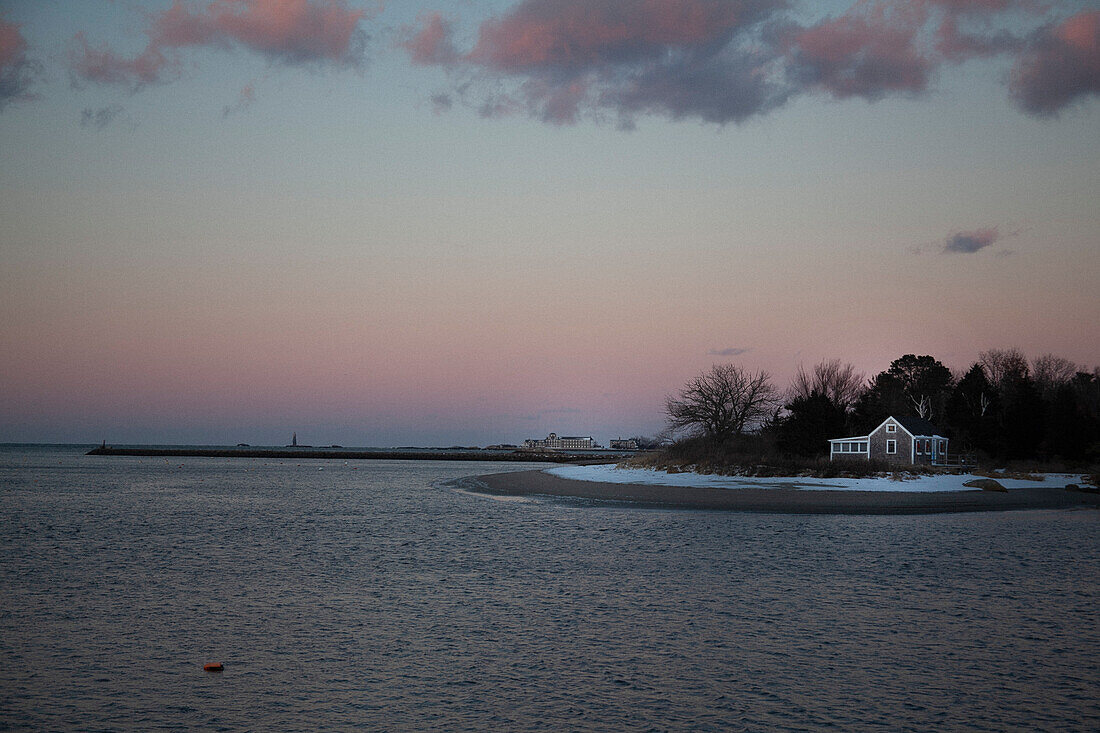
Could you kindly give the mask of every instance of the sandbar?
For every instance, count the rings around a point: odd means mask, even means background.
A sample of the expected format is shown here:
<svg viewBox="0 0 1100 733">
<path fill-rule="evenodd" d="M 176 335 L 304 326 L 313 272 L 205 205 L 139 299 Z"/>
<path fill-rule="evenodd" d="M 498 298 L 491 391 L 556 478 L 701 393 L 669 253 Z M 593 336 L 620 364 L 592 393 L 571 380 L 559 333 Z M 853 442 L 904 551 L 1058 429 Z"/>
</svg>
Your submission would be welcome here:
<svg viewBox="0 0 1100 733">
<path fill-rule="evenodd" d="M 469 477 L 455 484 L 466 490 L 490 495 L 556 497 L 595 503 L 621 503 L 643 507 L 799 514 L 884 515 L 1100 507 L 1100 495 L 1051 486 L 1017 488 L 1004 492 L 974 491 L 891 492 L 840 490 L 806 490 L 780 484 L 772 488 L 720 488 L 631 484 L 573 480 L 551 475 L 540 470 L 531 470 Z"/>
</svg>

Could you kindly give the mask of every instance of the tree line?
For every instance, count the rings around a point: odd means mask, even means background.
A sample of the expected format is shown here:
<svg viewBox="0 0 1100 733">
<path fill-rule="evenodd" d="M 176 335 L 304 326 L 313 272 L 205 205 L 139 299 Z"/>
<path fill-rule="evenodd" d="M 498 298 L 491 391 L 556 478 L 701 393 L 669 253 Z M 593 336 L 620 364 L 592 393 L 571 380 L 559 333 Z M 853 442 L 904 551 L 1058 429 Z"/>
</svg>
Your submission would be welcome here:
<svg viewBox="0 0 1100 733">
<path fill-rule="evenodd" d="M 1056 460 L 1094 463 L 1100 460 L 1100 366 L 1089 371 L 1064 358 L 1048 354 L 1029 360 L 1017 349 L 984 351 L 966 372 L 954 373 L 933 356 L 908 354 L 892 361 L 888 368 L 868 379 L 849 364 L 836 359 L 823 361 L 808 370 L 800 367 L 786 390 L 777 389 L 767 372 L 750 372 L 734 364 L 717 365 L 689 381 L 677 394 L 666 399 L 669 432 L 721 445 L 751 437 L 757 449 L 796 456 L 819 456 L 827 452 L 829 438 L 865 435 L 889 416 L 918 416 L 931 422 L 951 439 L 950 453 L 967 453 L 984 460 Z"/>
</svg>

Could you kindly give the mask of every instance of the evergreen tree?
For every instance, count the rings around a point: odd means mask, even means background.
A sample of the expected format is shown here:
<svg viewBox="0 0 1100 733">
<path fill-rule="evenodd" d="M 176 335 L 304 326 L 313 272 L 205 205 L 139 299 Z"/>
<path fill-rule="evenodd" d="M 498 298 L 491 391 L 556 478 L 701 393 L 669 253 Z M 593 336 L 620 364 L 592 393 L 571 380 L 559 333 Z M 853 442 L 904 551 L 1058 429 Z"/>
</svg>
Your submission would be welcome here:
<svg viewBox="0 0 1100 733">
<path fill-rule="evenodd" d="M 990 383 L 982 366 L 976 362 L 951 391 L 945 410 L 945 427 L 950 429 L 957 448 L 964 451 L 979 450 L 990 452 L 997 449 L 994 436 L 995 421 L 1000 409 L 996 388 Z"/>
<path fill-rule="evenodd" d="M 1025 375 L 1006 384 L 1002 395 L 1003 407 L 1001 414 L 1000 427 L 1003 438 L 1003 456 L 1010 459 L 1033 458 L 1037 456 L 1043 437 L 1044 420 L 1043 405 L 1038 390 L 1029 376 Z"/>
<path fill-rule="evenodd" d="M 846 432 L 847 413 L 843 407 L 836 404 L 826 395 L 815 390 L 809 396 L 797 397 L 785 406 L 788 414 L 779 420 L 776 426 L 776 442 L 778 449 L 786 453 L 801 455 L 820 455 L 828 453 L 828 439 L 845 436 Z"/>
<path fill-rule="evenodd" d="M 881 372 L 873 378 L 867 389 L 856 402 L 852 415 L 853 434 L 869 432 L 891 415 L 903 415 L 910 414 L 906 404 L 906 399 L 902 385 L 897 379 L 886 372 Z"/>
<path fill-rule="evenodd" d="M 886 373 L 898 380 L 909 404 L 909 408 L 906 413 L 932 420 L 942 417 L 952 379 L 951 371 L 935 358 L 928 355 L 917 356 L 912 354 L 908 354 L 892 362 Z"/>
</svg>

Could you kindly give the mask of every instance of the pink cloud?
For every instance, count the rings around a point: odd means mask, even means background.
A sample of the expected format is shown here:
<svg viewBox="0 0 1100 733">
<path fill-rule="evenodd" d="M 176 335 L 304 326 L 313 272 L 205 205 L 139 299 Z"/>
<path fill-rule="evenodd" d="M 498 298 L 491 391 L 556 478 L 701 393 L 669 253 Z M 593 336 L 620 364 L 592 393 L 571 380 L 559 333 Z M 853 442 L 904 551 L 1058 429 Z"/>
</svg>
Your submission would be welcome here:
<svg viewBox="0 0 1100 733">
<path fill-rule="evenodd" d="M 29 59 L 27 55 L 28 44 L 23 36 L 18 24 L 10 23 L 0 19 L 0 111 L 11 101 L 33 98 L 29 90 L 38 71 L 38 63 Z"/>
<path fill-rule="evenodd" d="M 990 31 L 991 20 L 999 14 L 1015 9 L 1036 10 L 1030 3 L 1022 3 L 1015 0 L 929 0 L 930 4 L 938 6 L 942 9 L 942 17 L 936 32 L 936 50 L 946 60 L 958 62 L 975 57 L 987 56 L 1019 49 L 1022 42 L 1020 38 L 1006 31 Z"/>
<path fill-rule="evenodd" d="M 462 75 L 454 80 L 456 97 L 490 116 L 520 111 L 553 124 L 570 124 L 584 117 L 603 119 L 608 111 L 627 129 L 637 114 L 653 114 L 673 119 L 694 118 L 719 124 L 739 122 L 775 109 L 799 94 L 816 89 L 839 99 L 857 97 L 872 101 L 891 95 L 920 95 L 929 89 L 941 65 L 1001 54 L 1017 56 L 1030 47 L 1014 78 L 1014 92 L 1029 111 L 1040 110 L 1046 102 L 1035 101 L 1048 89 L 1057 108 L 1063 95 L 1074 97 L 1093 88 L 1095 41 L 1085 20 L 1028 43 L 1026 25 L 1057 11 L 1059 5 L 1037 0 L 858 0 L 842 14 L 805 27 L 791 20 L 789 0 L 521 0 L 499 16 L 480 23 L 473 48 L 463 52 L 454 48 L 451 25 L 437 14 L 425 16 L 402 44 L 416 64 L 438 64 Z"/>
<path fill-rule="evenodd" d="M 176 0 L 169 9 L 149 17 L 148 40 L 146 48 L 134 58 L 121 57 L 107 47 L 93 48 L 79 32 L 71 52 L 71 67 L 76 77 L 95 82 L 125 84 L 135 87 L 164 80 L 165 73 L 179 68 L 180 62 L 175 52 L 181 49 L 202 47 L 229 48 L 239 47 L 262 55 L 273 61 L 289 64 L 332 64 L 338 66 L 357 66 L 362 58 L 364 37 L 359 25 L 367 11 L 349 8 L 345 0 L 216 0 L 200 7 L 184 0 Z"/>
<path fill-rule="evenodd" d="M 481 23 L 474 48 L 464 54 L 454 50 L 449 28 L 437 15 L 422 17 L 419 31 L 403 44 L 415 63 L 442 65 L 471 72 L 481 80 L 507 76 L 517 82 L 511 90 L 493 90 L 478 106 L 484 116 L 496 116 L 520 110 L 552 124 L 572 124 L 585 115 L 611 109 L 626 127 L 633 113 L 650 112 L 676 117 L 695 116 L 721 123 L 739 121 L 770 107 L 781 97 L 757 65 L 744 60 L 761 54 L 738 47 L 741 41 L 747 46 L 757 39 L 764 24 L 787 5 L 783 0 L 524 0 L 499 17 Z"/>
<path fill-rule="evenodd" d="M 21 33 L 19 25 L 0 20 L 0 69 L 6 69 L 16 64 L 20 58 L 25 57 L 27 44 Z"/>
<path fill-rule="evenodd" d="M 167 68 L 178 68 L 178 62 L 171 60 L 156 46 L 150 45 L 139 55 L 131 59 L 119 56 L 106 46 L 95 48 L 89 44 L 83 32 L 77 32 L 70 50 L 70 66 L 73 73 L 84 80 L 100 83 L 130 85 L 135 87 L 159 81 Z"/>
<path fill-rule="evenodd" d="M 889 92 L 923 92 L 926 88 L 934 63 L 918 46 L 918 34 L 928 19 L 927 10 L 921 3 L 905 4 L 882 2 L 864 3 L 860 2 L 841 17 L 827 20 L 800 32 L 794 38 L 791 51 L 798 79 L 805 85 L 822 88 L 838 98 L 855 96 L 876 99 Z"/>
<path fill-rule="evenodd" d="M 1042 116 L 1052 116 L 1071 104 L 1086 96 L 1100 94 L 1100 11 L 1086 11 L 1073 16 L 1057 26 L 1039 31 L 1017 62 L 1012 73 L 1010 89 L 1017 102 L 1025 111 Z"/>
<path fill-rule="evenodd" d="M 547 67 L 580 68 L 653 56 L 670 47 L 693 47 L 712 42 L 727 34 L 753 15 L 756 7 L 769 4 L 707 0 L 626 0 L 619 2 L 604 0 L 526 0 L 502 18 L 483 23 L 470 59 L 498 70 L 509 71 Z"/>
<path fill-rule="evenodd" d="M 565 85 L 548 85 L 538 82 L 529 82 L 524 88 L 530 105 L 539 107 L 541 111 L 541 120 L 559 125 L 576 123 L 582 105 L 587 101 L 588 87 L 583 81 L 575 80 Z"/>
<path fill-rule="evenodd" d="M 407 50 L 414 63 L 422 65 L 445 65 L 453 63 L 459 58 L 451 39 L 452 25 L 437 12 L 420 17 L 421 28 L 417 31 L 406 29 L 406 38 L 398 44 Z"/>
</svg>

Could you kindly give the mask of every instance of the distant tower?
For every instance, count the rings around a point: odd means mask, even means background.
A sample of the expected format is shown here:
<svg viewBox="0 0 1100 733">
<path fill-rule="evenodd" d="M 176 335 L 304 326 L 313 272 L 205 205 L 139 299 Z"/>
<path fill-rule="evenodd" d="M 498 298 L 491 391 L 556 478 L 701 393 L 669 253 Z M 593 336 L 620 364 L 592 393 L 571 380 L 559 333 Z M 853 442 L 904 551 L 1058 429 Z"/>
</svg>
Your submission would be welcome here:
<svg viewBox="0 0 1100 733">
<path fill-rule="evenodd" d="M 295 431 L 292 435 L 292 447 L 297 447 L 297 442 L 296 433 Z"/>
</svg>

